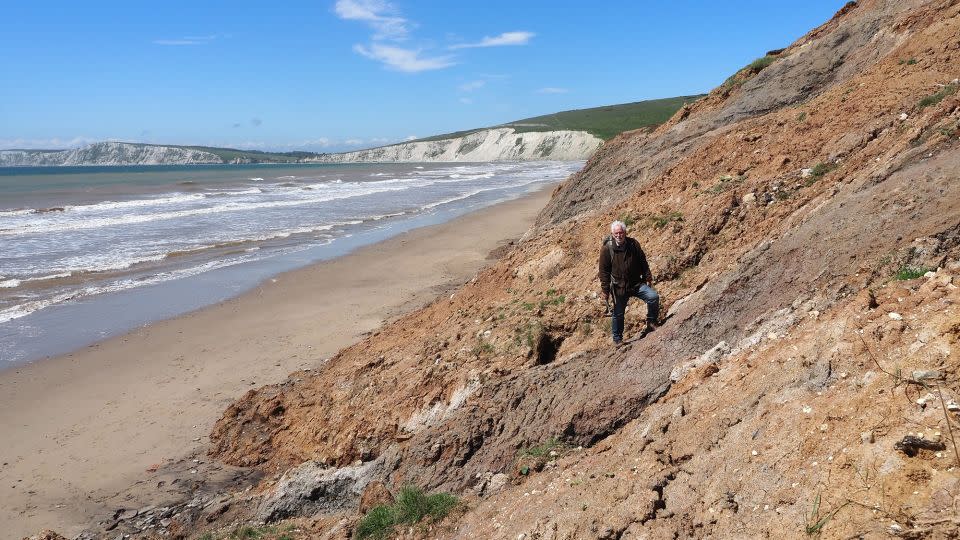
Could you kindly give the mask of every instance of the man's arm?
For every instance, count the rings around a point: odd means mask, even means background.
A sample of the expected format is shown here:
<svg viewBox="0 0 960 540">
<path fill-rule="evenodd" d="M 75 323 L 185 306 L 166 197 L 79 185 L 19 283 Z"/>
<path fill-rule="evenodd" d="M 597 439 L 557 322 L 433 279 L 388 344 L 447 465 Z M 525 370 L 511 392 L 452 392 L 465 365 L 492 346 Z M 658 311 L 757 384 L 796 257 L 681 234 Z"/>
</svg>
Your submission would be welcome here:
<svg viewBox="0 0 960 540">
<path fill-rule="evenodd" d="M 637 242 L 639 257 L 643 279 L 646 284 L 652 286 L 652 274 L 647 260 L 644 252 Z"/>
<path fill-rule="evenodd" d="M 598 264 L 598 274 L 602 291 L 605 296 L 610 295 L 610 279 L 612 262 L 609 257 L 608 249 L 605 246 L 601 248 Z"/>
</svg>

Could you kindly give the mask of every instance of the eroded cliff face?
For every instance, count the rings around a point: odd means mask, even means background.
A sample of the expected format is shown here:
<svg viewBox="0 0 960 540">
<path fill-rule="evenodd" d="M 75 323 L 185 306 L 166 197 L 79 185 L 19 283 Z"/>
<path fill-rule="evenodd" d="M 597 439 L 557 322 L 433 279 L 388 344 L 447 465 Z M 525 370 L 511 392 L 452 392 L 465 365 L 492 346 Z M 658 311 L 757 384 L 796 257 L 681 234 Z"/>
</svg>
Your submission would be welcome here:
<svg viewBox="0 0 960 540">
<path fill-rule="evenodd" d="M 76 149 L 51 152 L 16 150 L 0 151 L 0 166 L 47 166 L 80 165 L 139 165 L 223 163 L 219 156 L 208 152 L 183 148 L 115 142 L 99 142 Z"/>
<path fill-rule="evenodd" d="M 328 154 L 306 161 L 339 163 L 362 162 L 468 162 L 554 160 L 586 160 L 602 144 L 602 140 L 588 133 L 579 131 L 556 131 L 515 133 L 514 128 L 496 128 L 477 131 L 461 137 L 433 141 L 405 143 L 346 153 Z"/>
<path fill-rule="evenodd" d="M 211 435 L 214 456 L 233 464 L 290 472 L 281 483 L 263 485 L 272 509 L 300 473 L 320 464 L 392 490 L 406 484 L 455 492 L 468 500 L 467 513 L 420 534 L 431 537 L 490 538 L 613 538 L 866 536 L 955 537 L 960 515 L 960 459 L 952 448 L 957 429 L 960 317 L 960 97 L 960 2 L 946 0 L 909 2 L 874 0 L 849 6 L 791 46 L 760 73 L 743 73 L 650 134 L 626 133 L 602 147 L 582 171 L 557 188 L 536 229 L 459 291 L 400 319 L 337 355 L 317 371 L 295 373 L 283 384 L 252 390 L 227 410 Z M 659 330 L 616 350 L 610 346 L 596 279 L 596 258 L 611 219 L 626 219 L 650 258 L 667 319 Z M 351 512 L 314 514 L 316 535 L 340 533 L 358 518 Z M 560 443 L 531 464 L 528 450 L 553 440 Z M 630 325 L 642 320 L 642 306 L 636 303 L 627 314 Z M 926 275 L 896 280 L 897 271 L 910 268 Z M 926 440 L 930 449 L 911 450 L 910 436 Z M 305 491 L 314 508 L 323 487 Z"/>
</svg>

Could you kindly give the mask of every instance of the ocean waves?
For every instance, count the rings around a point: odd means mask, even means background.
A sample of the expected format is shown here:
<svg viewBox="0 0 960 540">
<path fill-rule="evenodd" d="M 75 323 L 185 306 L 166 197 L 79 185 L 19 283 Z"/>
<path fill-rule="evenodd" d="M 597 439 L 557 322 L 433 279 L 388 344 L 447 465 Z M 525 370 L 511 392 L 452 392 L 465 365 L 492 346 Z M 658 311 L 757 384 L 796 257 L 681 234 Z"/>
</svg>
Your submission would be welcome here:
<svg viewBox="0 0 960 540">
<path fill-rule="evenodd" d="M 392 222 L 451 208 L 465 208 L 511 198 L 538 185 L 559 181 L 580 168 L 582 163 L 558 162 L 528 162 L 522 163 L 344 165 L 267 168 L 244 172 L 228 167 L 198 169 L 194 177 L 181 171 L 152 173 L 148 182 L 138 177 L 117 177 L 125 173 L 100 173 L 83 182 L 69 178 L 73 191 L 57 190 L 5 202 L 0 212 L 0 325 L 56 305 L 165 282 L 306 250 L 349 237 L 365 229 L 389 227 Z"/>
</svg>

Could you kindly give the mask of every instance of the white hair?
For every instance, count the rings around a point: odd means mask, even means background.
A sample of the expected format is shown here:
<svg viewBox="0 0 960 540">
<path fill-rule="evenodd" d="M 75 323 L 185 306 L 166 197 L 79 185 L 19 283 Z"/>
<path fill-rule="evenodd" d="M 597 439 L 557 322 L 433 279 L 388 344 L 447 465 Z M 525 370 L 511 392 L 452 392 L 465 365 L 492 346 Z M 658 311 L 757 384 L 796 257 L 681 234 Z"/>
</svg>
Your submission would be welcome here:
<svg viewBox="0 0 960 540">
<path fill-rule="evenodd" d="M 616 228 L 622 228 L 626 233 L 627 229 L 626 224 L 621 221 L 617 220 L 616 220 L 611 223 L 610 228 L 611 233 L 615 232 Z"/>
</svg>

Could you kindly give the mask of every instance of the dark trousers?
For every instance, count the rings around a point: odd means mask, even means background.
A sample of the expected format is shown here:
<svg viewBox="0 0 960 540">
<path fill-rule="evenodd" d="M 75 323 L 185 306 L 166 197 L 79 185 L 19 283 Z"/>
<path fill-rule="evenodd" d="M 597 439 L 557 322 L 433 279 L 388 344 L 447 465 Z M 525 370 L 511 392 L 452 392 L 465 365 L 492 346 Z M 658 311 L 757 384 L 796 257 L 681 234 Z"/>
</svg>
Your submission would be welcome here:
<svg viewBox="0 0 960 540">
<path fill-rule="evenodd" d="M 660 298 L 657 292 L 648 285 L 644 284 L 639 287 L 634 289 L 628 289 L 627 294 L 623 297 L 613 294 L 614 303 L 611 321 L 612 336 L 614 343 L 619 343 L 623 340 L 624 319 L 625 311 L 629 298 L 636 297 L 644 301 L 647 305 L 647 320 L 656 323 L 658 319 Z"/>
</svg>

